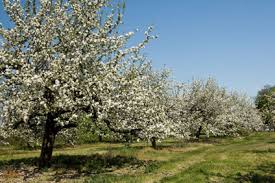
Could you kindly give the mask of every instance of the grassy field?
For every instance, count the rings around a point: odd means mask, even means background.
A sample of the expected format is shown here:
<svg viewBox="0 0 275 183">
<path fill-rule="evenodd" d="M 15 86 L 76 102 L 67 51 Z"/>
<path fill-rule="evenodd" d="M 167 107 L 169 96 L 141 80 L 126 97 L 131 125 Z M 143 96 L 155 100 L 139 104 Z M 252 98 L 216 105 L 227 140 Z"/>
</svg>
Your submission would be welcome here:
<svg viewBox="0 0 275 183">
<path fill-rule="evenodd" d="M 145 182 L 193 182 L 197 183 L 204 182 L 261 182 L 265 183 L 270 182 L 275 183 L 275 133 L 256 133 L 246 137 L 221 139 L 216 138 L 194 142 L 180 142 L 168 140 L 160 144 L 160 148 L 157 150 L 151 149 L 147 143 L 137 143 L 127 147 L 122 144 L 107 144 L 103 143 L 77 146 L 73 148 L 56 148 L 53 160 L 53 165 L 50 169 L 38 170 L 35 165 L 40 151 L 34 151 L 20 150 L 10 147 L 0 147 L 0 182 L 37 182 L 41 183 L 46 182 L 85 182 L 89 183 L 98 182 L 130 182 L 134 183 Z"/>
</svg>

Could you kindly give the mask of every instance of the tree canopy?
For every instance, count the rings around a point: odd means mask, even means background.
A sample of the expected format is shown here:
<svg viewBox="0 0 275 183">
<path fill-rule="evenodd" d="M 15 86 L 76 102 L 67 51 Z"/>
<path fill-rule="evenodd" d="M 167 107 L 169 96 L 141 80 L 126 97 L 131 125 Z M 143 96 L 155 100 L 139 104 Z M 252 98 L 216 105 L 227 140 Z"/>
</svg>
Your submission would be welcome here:
<svg viewBox="0 0 275 183">
<path fill-rule="evenodd" d="M 261 113 L 264 123 L 271 129 L 275 130 L 275 118 L 274 120 L 275 112 L 275 98 L 274 100 L 275 92 L 275 86 L 267 85 L 264 88 L 259 91 L 255 100 L 256 107 L 258 108 Z"/>
<path fill-rule="evenodd" d="M 10 131 L 16 134 L 35 139 L 37 135 L 42 137 L 41 153 L 39 163 L 40 167 L 49 166 L 51 159 L 56 136 L 60 134 L 69 134 L 68 129 L 75 128 L 80 125 L 81 119 L 86 118 L 100 132 L 110 131 L 114 134 L 127 134 L 139 139 L 152 141 L 152 146 L 156 147 L 156 141 L 167 137 L 186 138 L 199 138 L 201 133 L 217 136 L 232 135 L 238 135 L 245 131 L 259 130 L 261 126 L 261 121 L 257 112 L 248 98 L 238 94 L 229 93 L 226 89 L 219 87 L 213 79 L 205 81 L 195 80 L 189 84 L 175 84 L 171 81 L 169 70 L 163 70 L 155 71 L 141 51 L 150 40 L 156 38 L 152 34 L 152 26 L 145 33 L 145 39 L 135 46 L 129 46 L 129 39 L 135 34 L 134 32 L 122 33 L 119 27 L 122 23 L 122 13 L 123 5 L 115 6 L 111 1 L 103 0 L 67 0 L 46 1 L 26 0 L 25 6 L 18 1 L 4 0 L 4 7 L 14 24 L 14 28 L 8 29 L 1 26 L 0 33 L 2 43 L 0 47 L 0 101 L 3 108 L 2 115 L 4 128 L 1 135 L 5 139 Z"/>
</svg>

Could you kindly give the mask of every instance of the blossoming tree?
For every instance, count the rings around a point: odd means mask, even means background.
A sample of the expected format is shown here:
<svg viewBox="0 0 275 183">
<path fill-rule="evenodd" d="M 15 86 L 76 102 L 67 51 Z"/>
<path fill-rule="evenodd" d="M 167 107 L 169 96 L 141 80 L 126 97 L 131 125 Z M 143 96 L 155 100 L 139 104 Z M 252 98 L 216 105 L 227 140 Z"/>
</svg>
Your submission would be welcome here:
<svg viewBox="0 0 275 183">
<path fill-rule="evenodd" d="M 159 72 L 153 71 L 152 67 L 149 63 L 143 64 L 125 65 L 122 70 L 124 70 L 123 75 L 119 74 L 120 72 L 116 72 L 117 74 L 112 76 L 112 83 L 109 84 L 115 86 L 113 91 L 106 95 L 106 100 L 108 106 L 107 111 L 101 112 L 104 116 L 99 117 L 97 121 L 101 124 L 97 125 L 102 129 L 107 129 L 118 134 L 127 134 L 130 138 L 134 137 L 145 140 L 145 139 L 151 141 L 153 147 L 156 147 L 156 139 L 162 139 L 169 134 L 170 124 L 165 112 L 164 98 L 167 96 L 166 84 L 167 85 L 169 73 L 167 71 Z M 101 119 L 105 121 L 105 123 L 100 123 Z"/>
<path fill-rule="evenodd" d="M 195 80 L 191 83 L 187 84 L 183 87 L 180 95 L 177 95 L 176 99 L 178 103 L 178 114 L 180 120 L 175 120 L 174 123 L 175 129 L 183 129 L 180 131 L 175 130 L 176 135 L 188 134 L 192 137 L 199 138 L 203 130 L 206 135 L 219 136 L 238 135 L 244 132 L 259 130 L 261 129 L 262 122 L 259 115 L 252 102 L 248 97 L 235 93 L 230 93 L 223 88 L 219 87 L 213 78 L 206 81 L 200 80 Z"/>
<path fill-rule="evenodd" d="M 119 34 L 118 28 L 122 21 L 122 16 L 119 8 L 111 11 L 105 9 L 110 5 L 107 0 L 53 1 L 45 1 L 27 0 L 24 6 L 18 1 L 3 0 L 5 9 L 14 24 L 14 28 L 8 29 L 1 27 L 0 32 L 2 43 L 0 50 L 1 92 L 1 101 L 3 105 L 3 123 L 15 129 L 21 126 L 34 130 L 40 130 L 44 133 L 39 164 L 42 167 L 50 165 L 55 137 L 61 130 L 77 127 L 79 116 L 84 113 L 97 121 L 104 122 L 111 126 L 108 112 L 115 105 L 109 96 L 115 94 L 116 86 L 114 79 L 119 77 L 118 72 L 127 72 L 120 69 L 123 65 L 140 60 L 139 51 L 152 37 L 146 31 L 146 39 L 136 46 L 128 48 L 125 45 L 133 33 Z M 132 83 L 131 78 L 127 78 L 124 83 Z M 110 14 L 105 17 L 103 12 Z"/>
<path fill-rule="evenodd" d="M 174 136 L 182 138 L 199 137 L 202 131 L 209 135 L 221 135 L 238 134 L 241 130 L 256 129 L 260 122 L 258 115 L 251 103 L 244 97 L 234 94 L 230 94 L 216 84 L 214 80 L 202 81 L 195 81 L 190 84 L 173 86 L 169 80 L 169 75 L 167 71 L 155 72 L 139 51 L 155 36 L 151 36 L 151 27 L 145 34 L 145 40 L 136 46 L 126 47 L 128 41 L 134 33 L 121 34 L 119 26 L 122 22 L 121 7 L 112 9 L 112 3 L 107 0 L 57 0 L 53 1 L 43 0 L 26 0 L 23 6 L 19 0 L 12 1 L 4 0 L 4 6 L 13 23 L 13 27 L 9 29 L 0 26 L 1 45 L 0 50 L 0 97 L 3 125 L 8 129 L 25 129 L 24 135 L 42 134 L 42 143 L 39 167 L 49 166 L 51 159 L 56 136 L 63 132 L 70 133 L 69 129 L 77 127 L 83 117 L 92 123 L 100 133 L 107 130 L 115 134 L 125 134 L 152 141 L 152 147 L 156 147 L 156 140 L 170 136 Z M 7 138 L 7 133 L 0 128 L 3 138 Z"/>
</svg>

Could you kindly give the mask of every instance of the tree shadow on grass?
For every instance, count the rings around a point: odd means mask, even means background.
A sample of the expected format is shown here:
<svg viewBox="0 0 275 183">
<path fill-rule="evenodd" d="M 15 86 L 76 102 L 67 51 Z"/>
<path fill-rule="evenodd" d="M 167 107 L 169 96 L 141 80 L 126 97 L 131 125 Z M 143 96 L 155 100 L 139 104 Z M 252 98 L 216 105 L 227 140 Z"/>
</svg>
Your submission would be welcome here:
<svg viewBox="0 0 275 183">
<path fill-rule="evenodd" d="M 17 174 L 21 174 L 24 175 L 24 180 L 26 180 L 50 171 L 54 173 L 52 181 L 59 181 L 62 179 L 73 179 L 81 177 L 81 176 L 111 172 L 118 169 L 126 167 L 134 168 L 138 168 L 147 164 L 146 161 L 139 160 L 135 157 L 121 156 L 115 156 L 111 154 L 107 153 L 102 155 L 101 154 L 85 155 L 62 155 L 54 156 L 52 160 L 52 165 L 50 169 L 45 169 L 39 170 L 37 167 L 38 158 L 26 158 L 0 161 L 0 173 L 8 170 L 12 170 L 15 172 L 21 172 Z"/>
<path fill-rule="evenodd" d="M 270 164 L 266 164 L 258 166 L 253 170 L 247 173 L 248 172 L 244 173 L 239 172 L 235 174 L 225 175 L 221 174 L 223 173 L 211 172 L 207 171 L 209 170 L 201 169 L 200 168 L 199 173 L 203 174 L 207 179 L 209 182 L 210 180 L 210 178 L 217 177 L 217 178 L 221 178 L 221 180 L 231 180 L 235 182 L 242 183 L 275 183 L 275 163 L 268 163 Z"/>
<path fill-rule="evenodd" d="M 236 181 L 241 182 L 261 183 L 274 183 L 275 181 L 275 163 L 268 163 L 270 164 L 261 165 L 257 167 L 257 169 L 248 173 L 243 175 L 239 173 L 237 175 Z"/>
<path fill-rule="evenodd" d="M 248 152 L 251 152 L 259 154 L 271 153 L 275 153 L 275 149 L 273 148 L 267 148 L 269 149 L 259 150 L 253 150 Z"/>
<path fill-rule="evenodd" d="M 275 140 L 270 140 L 272 141 L 269 141 L 266 143 L 273 144 L 275 143 Z"/>
</svg>

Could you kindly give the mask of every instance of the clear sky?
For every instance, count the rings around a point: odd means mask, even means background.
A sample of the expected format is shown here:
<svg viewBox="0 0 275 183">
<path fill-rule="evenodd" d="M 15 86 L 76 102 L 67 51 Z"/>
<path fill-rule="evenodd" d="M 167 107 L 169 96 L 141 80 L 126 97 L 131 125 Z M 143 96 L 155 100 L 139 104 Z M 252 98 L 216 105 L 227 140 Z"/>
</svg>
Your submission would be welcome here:
<svg viewBox="0 0 275 183">
<path fill-rule="evenodd" d="M 267 84 L 275 84 L 275 0 L 168 0 L 126 0 L 125 25 L 126 29 L 144 28 L 151 24 L 155 26 L 155 32 L 159 35 L 158 39 L 153 41 L 145 51 L 156 67 L 161 67 L 165 65 L 173 71 L 175 79 L 181 81 L 189 81 L 193 78 L 200 78 L 215 77 L 220 84 L 230 89 L 245 92 L 250 96 L 255 96 L 258 90 Z"/>
<path fill-rule="evenodd" d="M 155 25 L 155 33 L 160 37 L 153 41 L 145 50 L 146 55 L 152 60 L 156 68 L 166 67 L 172 69 L 174 78 L 179 81 L 189 81 L 193 78 L 203 78 L 212 77 L 216 78 L 219 83 L 229 89 L 245 92 L 250 96 L 255 96 L 258 90 L 267 84 L 275 84 L 275 0 L 126 0 L 125 21 L 124 27 L 125 31 L 137 29 L 143 30 L 150 25 Z M 0 20 L 4 25 L 8 25 L 7 17 L 3 13 L 2 1 L 0 4 Z M 137 40 L 141 37 L 137 35 Z"/>
</svg>

